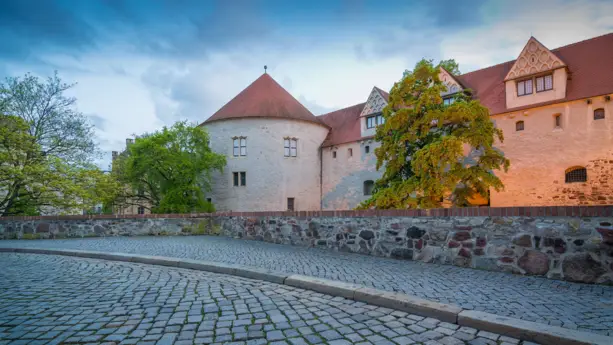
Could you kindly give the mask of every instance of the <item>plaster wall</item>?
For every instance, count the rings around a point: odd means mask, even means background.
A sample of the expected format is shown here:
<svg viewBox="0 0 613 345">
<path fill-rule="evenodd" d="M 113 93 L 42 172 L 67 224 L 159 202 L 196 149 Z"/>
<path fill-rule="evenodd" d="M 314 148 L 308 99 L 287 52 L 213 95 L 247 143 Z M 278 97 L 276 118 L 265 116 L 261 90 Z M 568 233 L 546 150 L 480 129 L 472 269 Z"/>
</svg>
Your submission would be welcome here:
<svg viewBox="0 0 613 345">
<path fill-rule="evenodd" d="M 376 157 L 373 150 L 381 145 L 371 139 L 354 142 L 327 147 L 322 149 L 323 174 L 322 191 L 322 209 L 327 210 L 347 210 L 355 208 L 358 204 L 370 197 L 364 194 L 364 181 L 370 180 L 375 181 L 381 177 L 383 170 L 376 171 Z M 366 153 L 365 146 L 369 146 L 369 153 Z M 352 149 L 352 155 L 349 154 L 349 149 Z M 336 158 L 333 157 L 333 152 L 336 152 Z"/>
<path fill-rule="evenodd" d="M 294 198 L 294 209 L 298 211 L 320 210 L 320 166 L 319 149 L 328 132 L 328 128 L 314 123 L 285 119 L 263 118 L 245 118 L 219 121 L 205 124 L 210 134 L 212 151 L 227 155 L 227 166 L 222 173 L 213 173 L 212 191 L 207 194 L 218 211 L 254 211 L 287 210 L 287 198 Z M 233 157 L 233 137 L 246 136 L 247 146 L 247 156 Z M 284 157 L 284 137 L 297 138 L 297 157 Z M 233 172 L 246 172 L 246 186 L 233 186 Z"/>
<path fill-rule="evenodd" d="M 596 205 L 613 204 L 613 101 L 605 102 L 604 97 L 600 96 L 592 98 L 592 104 L 587 104 L 586 100 L 582 100 L 531 109 L 524 111 L 493 116 L 496 126 L 504 131 L 504 142 L 496 145 L 510 159 L 511 165 L 507 173 L 496 171 L 506 188 L 503 192 L 491 191 L 491 207 L 519 205 L 523 206 L 556 205 Z M 565 183 L 565 173 L 567 169 L 575 166 L 581 166 L 587 169 L 587 183 Z M 593 111 L 599 108 L 605 108 L 605 119 L 593 120 Z M 516 121 L 524 121 L 524 131 L 516 131 Z M 561 126 L 556 128 L 554 115 L 561 114 Z"/>
</svg>

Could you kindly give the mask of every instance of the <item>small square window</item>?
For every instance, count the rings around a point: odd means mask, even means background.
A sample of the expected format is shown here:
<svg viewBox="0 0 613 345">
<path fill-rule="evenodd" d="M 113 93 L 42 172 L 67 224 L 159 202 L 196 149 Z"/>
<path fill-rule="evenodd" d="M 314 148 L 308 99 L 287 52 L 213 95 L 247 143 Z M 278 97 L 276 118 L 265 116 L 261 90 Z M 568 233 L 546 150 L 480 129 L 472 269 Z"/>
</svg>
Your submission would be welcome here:
<svg viewBox="0 0 613 345">
<path fill-rule="evenodd" d="M 370 149 L 371 148 L 367 145 L 366 147 L 365 145 L 365 153 L 369 153 Z"/>
<path fill-rule="evenodd" d="M 524 121 L 520 121 L 516 122 L 516 131 L 523 131 L 524 129 Z"/>
<path fill-rule="evenodd" d="M 240 172 L 240 185 L 242 186 L 246 186 L 246 172 Z"/>
<path fill-rule="evenodd" d="M 206 198 L 207 202 L 211 203 L 212 201 L 212 199 L 210 198 Z"/>
<path fill-rule="evenodd" d="M 294 198 L 287 198 L 287 209 L 290 211 L 294 211 Z"/>
<path fill-rule="evenodd" d="M 352 157 L 353 153 L 352 148 L 350 148 L 349 147 L 348 152 L 349 157 Z"/>
<path fill-rule="evenodd" d="M 142 214 L 141 215 L 145 213 L 145 211 L 144 207 L 140 206 L 139 208 L 138 206 L 138 214 Z"/>
<path fill-rule="evenodd" d="M 336 151 L 333 151 L 332 154 L 333 158 L 336 158 Z"/>
<path fill-rule="evenodd" d="M 556 128 L 560 128 L 561 126 L 561 115 L 555 115 L 554 118 L 555 122 L 555 126 Z"/>
<path fill-rule="evenodd" d="M 604 108 L 600 108 L 595 110 L 593 116 L 594 120 L 598 120 L 606 118 L 605 117 L 605 113 Z"/>
</svg>

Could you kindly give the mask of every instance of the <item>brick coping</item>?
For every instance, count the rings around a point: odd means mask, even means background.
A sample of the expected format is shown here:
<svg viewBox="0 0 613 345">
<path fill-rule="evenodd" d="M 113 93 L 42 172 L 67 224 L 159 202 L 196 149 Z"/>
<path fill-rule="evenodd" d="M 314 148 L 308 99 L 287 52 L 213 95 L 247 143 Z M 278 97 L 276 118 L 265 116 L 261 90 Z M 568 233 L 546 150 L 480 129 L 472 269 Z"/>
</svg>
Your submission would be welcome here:
<svg viewBox="0 0 613 345">
<path fill-rule="evenodd" d="M 0 217 L 0 221 L 31 220 L 85 220 L 108 219 L 154 219 L 177 218 L 201 218 L 224 217 L 284 217 L 307 218 L 330 217 L 462 217 L 509 217 L 514 216 L 537 217 L 541 216 L 554 217 L 613 217 L 613 205 L 605 205 L 601 206 L 547 206 L 525 207 L 479 207 L 403 210 L 347 210 L 325 211 L 273 211 L 251 212 L 226 212 L 204 213 L 174 214 L 117 215 L 68 215 L 46 216 L 20 216 Z"/>
</svg>

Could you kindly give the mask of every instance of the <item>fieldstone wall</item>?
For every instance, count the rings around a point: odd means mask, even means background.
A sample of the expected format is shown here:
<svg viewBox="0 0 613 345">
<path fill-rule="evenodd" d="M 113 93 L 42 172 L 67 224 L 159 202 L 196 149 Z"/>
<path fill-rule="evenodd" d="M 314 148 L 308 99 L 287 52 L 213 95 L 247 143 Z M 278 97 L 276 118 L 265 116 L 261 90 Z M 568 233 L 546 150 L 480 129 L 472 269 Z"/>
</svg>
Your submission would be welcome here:
<svg viewBox="0 0 613 345">
<path fill-rule="evenodd" d="M 136 218 L 92 217 L 40 217 L 0 219 L 0 238 L 46 238 L 110 236 L 220 234 L 231 237 L 370 255 L 506 272 L 586 283 L 613 284 L 613 207 L 586 208 L 577 207 L 539 213 L 541 208 L 528 208 L 523 211 L 492 209 L 409 211 L 380 211 L 306 212 L 227 213 L 192 215 L 147 215 Z"/>
</svg>

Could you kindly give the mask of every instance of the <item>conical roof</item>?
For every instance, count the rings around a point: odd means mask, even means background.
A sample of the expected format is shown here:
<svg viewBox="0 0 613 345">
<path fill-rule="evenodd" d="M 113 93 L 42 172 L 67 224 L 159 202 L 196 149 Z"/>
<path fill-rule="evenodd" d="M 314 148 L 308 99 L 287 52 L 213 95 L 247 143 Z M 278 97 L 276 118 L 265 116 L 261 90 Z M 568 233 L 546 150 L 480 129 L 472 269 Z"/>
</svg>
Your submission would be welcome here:
<svg viewBox="0 0 613 345">
<path fill-rule="evenodd" d="M 326 126 L 305 107 L 273 79 L 270 75 L 265 73 L 252 83 L 210 117 L 204 123 L 227 119 L 260 117 L 293 119 L 312 122 Z"/>
</svg>

